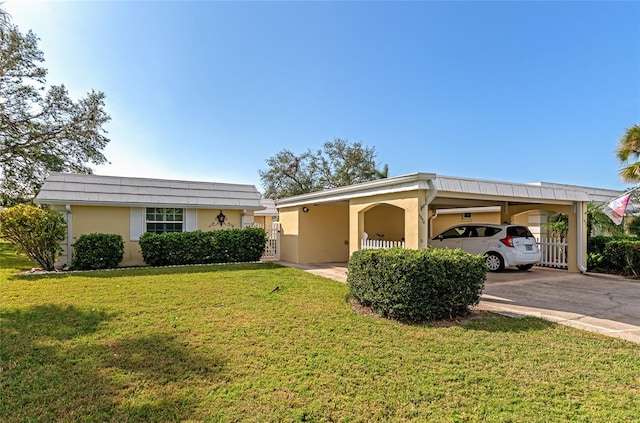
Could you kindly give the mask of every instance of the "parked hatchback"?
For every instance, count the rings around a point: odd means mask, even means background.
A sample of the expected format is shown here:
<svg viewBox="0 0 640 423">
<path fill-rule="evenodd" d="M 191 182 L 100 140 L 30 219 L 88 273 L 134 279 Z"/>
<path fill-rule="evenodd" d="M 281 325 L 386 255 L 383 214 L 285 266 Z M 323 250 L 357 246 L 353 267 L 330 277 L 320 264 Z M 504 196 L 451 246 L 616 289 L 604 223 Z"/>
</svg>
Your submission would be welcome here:
<svg viewBox="0 0 640 423">
<path fill-rule="evenodd" d="M 447 248 L 454 249 L 459 248 L 473 255 L 484 254 L 489 271 L 497 272 L 502 270 L 507 266 L 515 266 L 521 270 L 528 270 L 541 259 L 541 252 L 534 237 L 526 226 L 497 224 L 482 224 L 475 223 L 459 225 L 452 227 L 439 234 L 432 239 L 431 246 L 437 248 Z"/>
</svg>

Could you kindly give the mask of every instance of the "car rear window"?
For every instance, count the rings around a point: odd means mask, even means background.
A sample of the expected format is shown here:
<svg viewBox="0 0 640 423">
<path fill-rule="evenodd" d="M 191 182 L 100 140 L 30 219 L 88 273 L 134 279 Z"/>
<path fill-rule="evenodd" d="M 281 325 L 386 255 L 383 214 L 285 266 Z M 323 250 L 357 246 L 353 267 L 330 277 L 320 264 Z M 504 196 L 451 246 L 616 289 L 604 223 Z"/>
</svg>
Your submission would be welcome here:
<svg viewBox="0 0 640 423">
<path fill-rule="evenodd" d="M 507 228 L 507 234 L 512 237 L 533 237 L 532 233 L 531 233 L 527 227 L 523 226 L 512 226 Z"/>
</svg>

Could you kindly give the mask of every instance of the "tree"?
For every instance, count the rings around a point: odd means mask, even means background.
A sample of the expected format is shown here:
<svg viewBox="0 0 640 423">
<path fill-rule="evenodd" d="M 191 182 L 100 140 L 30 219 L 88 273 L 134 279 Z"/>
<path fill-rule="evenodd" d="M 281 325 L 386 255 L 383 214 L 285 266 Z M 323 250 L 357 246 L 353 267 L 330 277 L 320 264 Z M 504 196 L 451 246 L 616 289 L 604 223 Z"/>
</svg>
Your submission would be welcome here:
<svg viewBox="0 0 640 423">
<path fill-rule="evenodd" d="M 20 251 L 25 253 L 30 259 L 36 262 L 46 270 L 53 270 L 55 262 L 62 251 L 59 242 L 65 239 L 66 227 L 62 214 L 56 211 L 23 204 L 0 210 L 0 237 L 8 240 L 14 244 Z"/>
<path fill-rule="evenodd" d="M 625 166 L 620 170 L 620 177 L 627 182 L 640 182 L 640 125 L 635 125 L 626 129 L 625 133 L 619 142 L 617 150 L 617 156 L 622 163 L 629 163 Z M 636 161 L 631 163 L 628 162 L 632 160 Z"/>
<path fill-rule="evenodd" d="M 265 197 L 274 199 L 297 195 L 384 178 L 388 176 L 388 166 L 384 165 L 381 170 L 377 168 L 375 161 L 375 148 L 364 147 L 361 142 L 351 143 L 342 139 L 334 139 L 323 144 L 323 149 L 314 152 L 310 149 L 298 156 L 286 148 L 266 160 L 268 168 L 259 172 L 261 179 Z"/>
<path fill-rule="evenodd" d="M 37 46 L 38 38 L 30 31 L 24 34 L 6 20 L 7 13 L 3 11 L 0 38 L 0 194 L 2 203 L 8 205 L 27 200 L 34 196 L 49 172 L 92 173 L 88 163 L 100 164 L 107 162 L 102 152 L 109 141 L 102 126 L 111 119 L 104 110 L 104 93 L 92 91 L 76 102 L 71 99 L 64 85 L 46 87 L 46 69 L 39 65 L 44 61 L 44 56 Z"/>
<path fill-rule="evenodd" d="M 590 236 L 595 232 L 602 234 L 608 234 L 618 236 L 624 235 L 624 227 L 621 225 L 616 225 L 602 210 L 602 203 L 590 202 L 587 205 L 587 235 Z"/>
</svg>

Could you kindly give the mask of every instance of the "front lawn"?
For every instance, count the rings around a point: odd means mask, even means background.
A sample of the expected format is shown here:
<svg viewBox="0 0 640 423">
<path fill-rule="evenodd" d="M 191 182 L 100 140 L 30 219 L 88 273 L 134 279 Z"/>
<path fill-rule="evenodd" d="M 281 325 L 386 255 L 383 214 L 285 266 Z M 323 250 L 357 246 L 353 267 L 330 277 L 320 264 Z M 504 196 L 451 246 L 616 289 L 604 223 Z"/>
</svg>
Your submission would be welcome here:
<svg viewBox="0 0 640 423">
<path fill-rule="evenodd" d="M 270 264 L 256 264 L 123 270 L 40 276 L 14 276 L 12 271 L 34 266 L 0 248 L 3 270 L 0 276 L 0 421 L 145 421 L 439 421 L 513 421 L 632 421 L 640 419 L 640 345 L 538 320 L 495 317 L 459 326 L 411 326 L 355 312 L 346 300 L 347 286 L 298 270 Z"/>
</svg>

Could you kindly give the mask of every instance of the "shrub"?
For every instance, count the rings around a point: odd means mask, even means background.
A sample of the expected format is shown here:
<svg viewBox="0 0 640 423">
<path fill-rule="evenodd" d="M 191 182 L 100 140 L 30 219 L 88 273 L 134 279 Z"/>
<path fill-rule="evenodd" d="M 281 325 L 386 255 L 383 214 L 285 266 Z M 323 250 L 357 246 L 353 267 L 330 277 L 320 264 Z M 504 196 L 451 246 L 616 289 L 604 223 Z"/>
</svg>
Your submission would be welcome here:
<svg viewBox="0 0 640 423">
<path fill-rule="evenodd" d="M 264 252 L 267 239 L 265 230 L 261 228 L 244 228 L 204 232 L 200 231 L 165 233 L 161 234 L 145 233 L 140 239 L 140 245 L 144 261 L 150 266 L 197 264 L 236 262 L 258 261 Z"/>
<path fill-rule="evenodd" d="M 347 282 L 350 289 L 350 294 L 354 299 L 384 316 L 402 321 L 413 322 L 451 318 L 467 313 L 469 306 L 477 304 L 484 286 L 487 270 L 484 257 L 471 255 L 461 250 L 431 249 L 414 250 L 396 249 L 380 249 L 355 251 L 349 261 Z"/>
<path fill-rule="evenodd" d="M 634 235 L 638 237 L 640 237 L 640 216 L 636 216 L 631 222 L 628 227 L 629 232 Z"/>
<path fill-rule="evenodd" d="M 622 240 L 608 242 L 604 249 L 602 263 L 604 270 L 631 276 L 640 276 L 640 241 Z"/>
<path fill-rule="evenodd" d="M 66 232 L 66 226 L 63 215 L 56 211 L 23 204 L 20 204 L 0 211 L 0 237 L 8 240 L 14 244 L 18 250 L 25 253 L 30 259 L 36 262 L 45 270 L 53 270 L 56 261 L 62 251 L 60 244 L 65 238 Z"/>
<path fill-rule="evenodd" d="M 74 269 L 85 270 L 92 270 L 112 268 L 117 267 L 122 260 L 124 255 L 124 244 L 122 236 L 118 234 L 93 233 L 81 235 L 73 245 L 73 259 L 71 267 Z"/>
<path fill-rule="evenodd" d="M 602 254 L 605 248 L 608 243 L 613 241 L 628 240 L 635 241 L 638 239 L 634 237 L 622 236 L 606 236 L 601 235 L 597 236 L 591 237 L 588 240 L 588 253 L 597 253 Z"/>
</svg>

